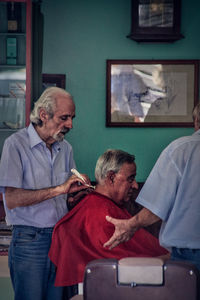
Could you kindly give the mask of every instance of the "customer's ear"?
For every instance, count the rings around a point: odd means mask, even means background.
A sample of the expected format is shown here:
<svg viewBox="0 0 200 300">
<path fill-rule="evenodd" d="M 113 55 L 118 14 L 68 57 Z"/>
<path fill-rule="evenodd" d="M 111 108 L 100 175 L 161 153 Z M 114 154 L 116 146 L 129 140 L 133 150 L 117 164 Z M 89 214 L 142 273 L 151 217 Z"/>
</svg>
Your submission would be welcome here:
<svg viewBox="0 0 200 300">
<path fill-rule="evenodd" d="M 114 171 L 109 171 L 107 174 L 107 178 L 110 184 L 113 184 L 114 182 L 114 181 L 116 174 Z"/>
</svg>

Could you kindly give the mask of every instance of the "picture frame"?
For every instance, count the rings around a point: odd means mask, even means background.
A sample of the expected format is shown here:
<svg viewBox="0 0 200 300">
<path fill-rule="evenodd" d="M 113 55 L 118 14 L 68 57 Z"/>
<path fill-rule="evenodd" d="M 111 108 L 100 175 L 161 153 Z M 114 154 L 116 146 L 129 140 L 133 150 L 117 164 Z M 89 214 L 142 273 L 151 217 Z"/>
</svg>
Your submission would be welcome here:
<svg viewBox="0 0 200 300">
<path fill-rule="evenodd" d="M 184 37 L 180 32 L 181 26 L 181 0 L 131 0 L 131 33 L 127 37 L 138 42 L 174 42 Z"/>
<path fill-rule="evenodd" d="M 109 127 L 193 127 L 192 111 L 198 100 L 199 60 L 106 60 L 106 75 L 107 79 L 106 94 L 106 126 Z"/>
<path fill-rule="evenodd" d="M 51 86 L 55 86 L 65 89 L 66 81 L 66 75 L 64 74 L 48 74 L 44 73 L 43 75 L 42 73 L 42 86 L 43 90 L 46 89 L 46 88 Z"/>
</svg>

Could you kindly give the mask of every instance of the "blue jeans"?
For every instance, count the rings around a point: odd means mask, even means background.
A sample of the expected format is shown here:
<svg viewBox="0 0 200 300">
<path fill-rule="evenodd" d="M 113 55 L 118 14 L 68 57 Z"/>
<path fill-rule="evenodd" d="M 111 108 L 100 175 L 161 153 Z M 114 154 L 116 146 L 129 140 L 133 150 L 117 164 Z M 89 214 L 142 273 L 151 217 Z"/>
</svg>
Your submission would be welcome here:
<svg viewBox="0 0 200 300">
<path fill-rule="evenodd" d="M 173 247 L 172 250 L 171 254 L 171 258 L 172 260 L 176 260 L 187 261 L 195 265 L 200 271 L 200 249 L 193 249 L 181 248 L 177 248 Z"/>
<path fill-rule="evenodd" d="M 55 267 L 48 258 L 48 254 L 51 242 L 53 228 L 40 228 L 18 225 L 13 227 L 13 236 L 9 250 L 9 263 L 10 273 L 15 295 L 15 300 L 61 300 L 63 296 L 63 287 L 54 287 L 55 273 Z"/>
</svg>

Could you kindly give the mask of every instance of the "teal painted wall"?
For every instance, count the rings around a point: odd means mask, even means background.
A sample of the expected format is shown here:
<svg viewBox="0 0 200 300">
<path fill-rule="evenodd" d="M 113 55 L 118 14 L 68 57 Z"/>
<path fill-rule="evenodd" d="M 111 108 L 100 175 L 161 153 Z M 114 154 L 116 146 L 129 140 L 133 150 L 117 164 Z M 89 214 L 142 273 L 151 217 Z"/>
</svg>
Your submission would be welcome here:
<svg viewBox="0 0 200 300">
<path fill-rule="evenodd" d="M 105 128 L 106 79 L 106 59 L 200 59 L 199 20 L 200 2 L 193 0 L 182 0 L 182 33 L 186 38 L 172 44 L 139 44 L 125 37 L 130 33 L 130 0 L 42 0 L 42 11 L 44 18 L 43 73 L 66 73 L 66 88 L 74 97 L 77 108 L 76 118 L 74 122 L 74 128 L 66 137 L 73 146 L 78 169 L 94 179 L 93 172 L 97 157 L 108 148 L 120 148 L 135 154 L 138 167 L 137 181 L 144 181 L 148 175 L 163 148 L 176 138 L 183 135 L 187 135 L 193 132 L 193 128 Z M 1 300 L 13 300 L 10 279 L 0 279 Z M 0 141 L 6 137 L 1 135 Z"/>
<path fill-rule="evenodd" d="M 119 148 L 135 154 L 138 168 L 137 173 L 137 181 L 144 181 L 148 175 L 163 148 L 175 138 L 193 133 L 193 128 L 105 128 L 106 110 L 106 59 L 200 59 L 200 39 L 198 38 L 200 2 L 182 0 L 182 28 L 181 33 L 186 37 L 172 44 L 161 43 L 155 44 L 140 44 L 125 37 L 130 33 L 131 19 L 130 9 L 131 1 L 127 0 L 65 0 L 57 0 L 55 6 L 55 0 L 42 0 L 42 11 L 44 18 L 43 73 L 66 73 L 66 89 L 73 95 L 77 107 L 73 130 L 65 137 L 73 145 L 75 159 L 79 170 L 94 179 L 94 169 L 97 158 L 108 148 Z"/>
</svg>

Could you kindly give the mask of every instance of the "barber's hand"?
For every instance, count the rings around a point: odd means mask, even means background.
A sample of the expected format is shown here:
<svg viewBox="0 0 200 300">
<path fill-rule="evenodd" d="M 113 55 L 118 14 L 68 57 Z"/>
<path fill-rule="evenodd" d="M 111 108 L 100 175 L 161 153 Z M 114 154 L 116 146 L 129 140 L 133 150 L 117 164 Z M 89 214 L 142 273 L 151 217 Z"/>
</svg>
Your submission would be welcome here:
<svg viewBox="0 0 200 300">
<path fill-rule="evenodd" d="M 129 220 L 130 219 L 116 219 L 109 216 L 106 216 L 106 220 L 111 223 L 115 226 L 115 231 L 113 235 L 104 245 L 104 247 L 109 247 L 107 248 L 111 249 L 115 247 L 120 244 L 120 243 L 125 242 L 131 239 L 135 231 L 131 226 Z"/>
<path fill-rule="evenodd" d="M 89 184 L 91 184 L 89 179 L 87 175 L 83 174 L 81 174 L 84 179 L 84 181 L 79 178 L 75 175 L 73 175 L 64 183 L 61 186 L 63 190 L 63 193 L 74 193 L 84 189 L 87 189 Z"/>
</svg>

